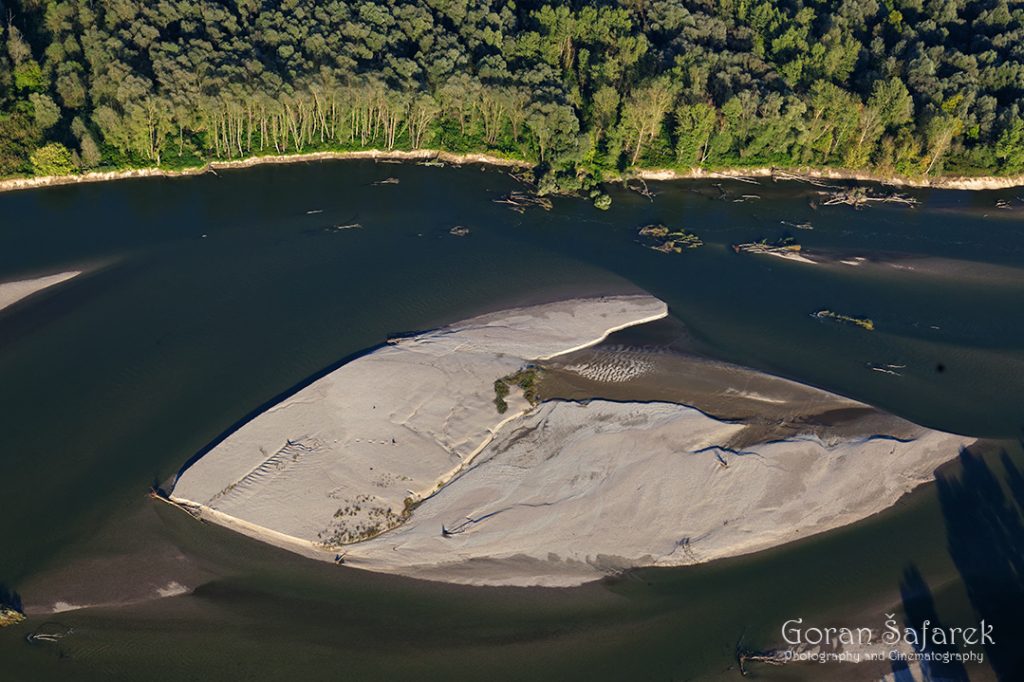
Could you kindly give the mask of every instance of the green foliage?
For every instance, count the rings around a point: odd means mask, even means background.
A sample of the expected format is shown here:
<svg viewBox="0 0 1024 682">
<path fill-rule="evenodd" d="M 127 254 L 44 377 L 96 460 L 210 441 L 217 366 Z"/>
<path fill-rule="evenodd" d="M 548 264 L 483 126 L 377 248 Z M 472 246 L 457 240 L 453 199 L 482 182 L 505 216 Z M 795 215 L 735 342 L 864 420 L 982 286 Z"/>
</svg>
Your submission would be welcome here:
<svg viewBox="0 0 1024 682">
<path fill-rule="evenodd" d="M 1020 171 L 1020 114 L 1024 109 L 1024 10 L 1011 4 L 974 0 L 825 3 L 809 0 L 662 0 L 560 3 L 552 0 L 366 1 L 278 0 L 201 3 L 191 0 L 133 3 L 120 0 L 21 2 L 0 33 L 0 172 L 5 175 L 32 170 L 31 153 L 49 141 L 73 148 L 82 166 L 155 165 L 179 167 L 220 159 L 321 150 L 442 148 L 457 152 L 484 152 L 536 161 L 546 191 L 582 191 L 604 208 L 609 200 L 596 185 L 601 173 L 635 166 L 824 165 L 918 174 L 953 168 L 977 172 Z"/>
<path fill-rule="evenodd" d="M 71 174 L 76 168 L 71 154 L 67 148 L 59 143 L 51 142 L 37 149 L 31 154 L 30 159 L 34 174 L 41 176 L 54 176 Z"/>
<path fill-rule="evenodd" d="M 29 150 L 33 149 L 38 142 L 39 135 L 31 116 L 23 110 L 16 110 L 8 114 L 0 114 L 0 175 L 12 175 L 25 173 L 32 170 L 28 159 Z"/>
<path fill-rule="evenodd" d="M 33 107 L 34 116 L 36 125 L 41 131 L 46 132 L 55 126 L 61 118 L 60 109 L 49 95 L 33 93 L 28 97 Z"/>
<path fill-rule="evenodd" d="M 995 148 L 995 154 L 1002 163 L 1006 172 L 1011 173 L 1018 173 L 1024 170 L 1024 119 L 1019 118 L 1014 120 L 1010 127 L 1006 129 L 997 142 Z"/>
<path fill-rule="evenodd" d="M 93 168 L 99 165 L 102 161 L 102 154 L 98 146 L 93 138 L 90 134 L 86 134 L 81 140 L 80 157 L 82 167 L 87 168 Z"/>
<path fill-rule="evenodd" d="M 37 62 L 29 60 L 14 67 L 14 85 L 18 90 L 22 90 L 35 92 L 42 91 L 46 85 L 46 81 L 40 66 Z"/>
<path fill-rule="evenodd" d="M 608 210 L 612 204 L 612 199 L 607 193 L 598 193 L 592 196 L 594 206 L 600 210 Z"/>
<path fill-rule="evenodd" d="M 676 110 L 677 159 L 680 163 L 687 166 L 700 166 L 706 162 L 710 149 L 710 142 L 715 130 L 718 114 L 714 107 L 706 103 L 699 103 L 690 105 L 684 104 Z"/>
<path fill-rule="evenodd" d="M 508 406 L 506 400 L 510 390 L 508 385 L 504 380 L 500 379 L 495 381 L 494 385 L 495 397 L 493 401 L 499 414 L 504 414 L 507 410 Z"/>
<path fill-rule="evenodd" d="M 523 396 L 532 406 L 539 402 L 538 387 L 539 371 L 534 367 L 528 366 L 514 373 L 495 381 L 494 385 L 495 395 L 494 402 L 499 413 L 504 414 L 508 407 L 506 400 L 513 385 L 522 390 Z"/>
</svg>

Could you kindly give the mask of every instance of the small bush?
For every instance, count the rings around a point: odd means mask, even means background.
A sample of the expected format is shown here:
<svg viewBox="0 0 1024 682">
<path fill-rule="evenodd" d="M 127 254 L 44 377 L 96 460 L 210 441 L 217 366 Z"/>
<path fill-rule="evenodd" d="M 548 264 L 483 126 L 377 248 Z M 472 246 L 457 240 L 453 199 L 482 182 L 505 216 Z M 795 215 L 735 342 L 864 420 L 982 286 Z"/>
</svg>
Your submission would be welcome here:
<svg viewBox="0 0 1024 682">
<path fill-rule="evenodd" d="M 30 159 L 34 174 L 40 176 L 47 176 L 66 175 L 72 173 L 76 168 L 71 154 L 65 146 L 58 143 L 48 143 L 31 154 Z"/>
</svg>

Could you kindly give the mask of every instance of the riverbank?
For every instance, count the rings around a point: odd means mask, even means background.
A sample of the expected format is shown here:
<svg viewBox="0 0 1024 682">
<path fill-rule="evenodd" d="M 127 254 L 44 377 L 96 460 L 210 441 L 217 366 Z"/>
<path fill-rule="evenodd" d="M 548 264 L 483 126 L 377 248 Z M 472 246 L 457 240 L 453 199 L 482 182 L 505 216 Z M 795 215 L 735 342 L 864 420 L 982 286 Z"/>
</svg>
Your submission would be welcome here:
<svg viewBox="0 0 1024 682">
<path fill-rule="evenodd" d="M 923 188 L 976 191 L 996 190 L 1024 186 L 1024 175 L 1008 176 L 952 176 L 918 177 L 893 174 L 883 174 L 843 169 L 803 167 L 794 168 L 754 167 L 711 170 L 699 168 L 682 171 L 670 169 L 636 169 L 631 175 L 645 180 L 660 181 L 707 179 L 764 178 L 799 181 L 822 180 L 867 182 L 914 188 Z"/>
<path fill-rule="evenodd" d="M 187 177 L 201 175 L 219 170 L 240 169 L 263 165 L 289 164 L 331 160 L 367 159 L 385 161 L 436 161 L 448 164 L 458 164 L 475 163 L 507 168 L 527 168 L 533 165 L 524 161 L 477 153 L 457 154 L 438 150 L 423 149 L 411 151 L 391 150 L 360 150 L 336 152 L 327 151 L 293 154 L 256 156 L 237 160 L 213 161 L 201 166 L 176 170 L 156 168 L 145 168 L 90 172 L 74 175 L 29 177 L 0 179 L 0 192 L 34 189 L 53 186 L 116 181 L 126 179 L 159 177 L 166 178 Z"/>
<path fill-rule="evenodd" d="M 176 170 L 157 168 L 144 168 L 90 172 L 73 175 L 26 177 L 0 179 L 0 192 L 34 189 L 53 186 L 107 182 L 126 179 L 154 177 L 170 178 L 195 176 L 219 170 L 247 168 L 261 165 L 298 163 L 329 160 L 370 159 L 384 161 L 436 161 L 453 164 L 473 163 L 510 168 L 531 168 L 534 164 L 524 160 L 479 153 L 458 154 L 436 149 L 400 150 L 372 150 L 326 151 L 290 154 L 255 156 L 237 160 L 213 161 L 201 166 Z M 797 168 L 753 167 L 713 169 L 695 168 L 688 170 L 634 168 L 622 176 L 606 177 L 608 182 L 619 181 L 632 177 L 656 181 L 748 178 L 773 178 L 781 180 L 825 180 L 871 182 L 905 187 L 979 191 L 1004 189 L 1024 186 L 1024 175 L 1002 177 L 996 176 L 957 176 L 917 177 L 840 169 L 803 167 Z"/>
</svg>

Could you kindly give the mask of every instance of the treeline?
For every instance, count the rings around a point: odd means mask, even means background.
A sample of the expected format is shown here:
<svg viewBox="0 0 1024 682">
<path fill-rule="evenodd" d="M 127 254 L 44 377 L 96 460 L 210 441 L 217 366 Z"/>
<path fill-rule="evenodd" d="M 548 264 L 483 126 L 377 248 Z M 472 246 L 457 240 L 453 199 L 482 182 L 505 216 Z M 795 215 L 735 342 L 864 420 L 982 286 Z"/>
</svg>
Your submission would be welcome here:
<svg viewBox="0 0 1024 682">
<path fill-rule="evenodd" d="M 149 165 L 175 167 L 260 154 L 362 148 L 482 151 L 532 160 L 549 187 L 590 187 L 604 172 L 632 167 L 829 166 L 907 174 L 1024 172 L 1024 3 L 1004 0 L 613 0 L 558 3 L 475 0 L 340 1 L 288 0 L 0 0 L 0 175 L 70 173 L 88 169 Z"/>
</svg>

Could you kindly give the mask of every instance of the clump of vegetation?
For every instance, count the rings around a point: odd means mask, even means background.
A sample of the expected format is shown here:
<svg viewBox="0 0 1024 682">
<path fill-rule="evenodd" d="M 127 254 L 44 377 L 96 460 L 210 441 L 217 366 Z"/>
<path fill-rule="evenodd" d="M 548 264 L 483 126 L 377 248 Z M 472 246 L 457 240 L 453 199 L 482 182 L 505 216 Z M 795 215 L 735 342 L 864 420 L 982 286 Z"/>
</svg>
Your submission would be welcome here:
<svg viewBox="0 0 1024 682">
<path fill-rule="evenodd" d="M 673 230 L 661 224 L 655 224 L 642 227 L 638 233 L 641 238 L 640 242 L 648 248 L 665 253 L 681 253 L 685 250 L 696 249 L 703 245 L 703 241 L 696 235 L 685 230 Z"/>
<path fill-rule="evenodd" d="M 642 237 L 665 238 L 669 233 L 669 228 L 663 225 L 657 224 L 659 225 L 650 225 L 640 228 L 639 233 Z"/>
<path fill-rule="evenodd" d="M 69 150 L 61 144 L 53 142 L 45 145 L 32 152 L 30 159 L 34 174 L 41 176 L 57 176 L 70 174 L 76 170 L 76 165 Z"/>
<path fill-rule="evenodd" d="M 503 379 L 499 379 L 494 382 L 495 396 L 494 403 L 499 414 L 503 414 L 507 411 L 508 407 L 506 399 L 509 393 L 509 386 Z"/>
<path fill-rule="evenodd" d="M 0 605 L 0 628 L 5 627 L 19 623 L 26 619 L 25 617 L 20 611 L 8 606 Z"/>
<path fill-rule="evenodd" d="M 406 499 L 402 514 L 396 514 L 390 507 L 382 505 L 373 496 L 362 494 L 357 496 L 353 502 L 337 510 L 334 515 L 337 524 L 327 531 L 323 531 L 318 534 L 321 546 L 334 549 L 346 544 L 358 542 L 370 539 L 399 525 L 406 520 L 414 507 L 411 503 L 411 498 Z"/>
<path fill-rule="evenodd" d="M 795 253 L 800 252 L 802 248 L 795 238 L 791 236 L 787 236 L 772 242 L 765 239 L 754 242 L 735 244 L 732 247 L 736 253 L 746 252 L 747 253 Z"/>
<path fill-rule="evenodd" d="M 504 414 L 508 408 L 506 400 L 513 385 L 522 390 L 524 398 L 532 405 L 536 405 L 539 401 L 538 388 L 539 371 L 536 367 L 528 366 L 503 378 L 496 380 L 494 384 L 495 396 L 494 402 L 499 414 Z"/>
<path fill-rule="evenodd" d="M 865 317 L 859 317 L 838 313 L 827 309 L 823 309 L 812 314 L 812 316 L 818 319 L 830 319 L 837 322 L 854 325 L 862 328 L 868 331 L 874 331 L 875 327 L 873 320 Z"/>
<path fill-rule="evenodd" d="M 408 518 L 413 512 L 423 501 L 410 496 L 405 498 L 403 502 L 403 510 L 401 516 L 403 520 Z"/>
<path fill-rule="evenodd" d="M 612 204 L 612 200 L 610 196 L 603 192 L 598 191 L 596 192 L 591 192 L 591 198 L 594 206 L 600 210 L 608 210 Z"/>
</svg>

